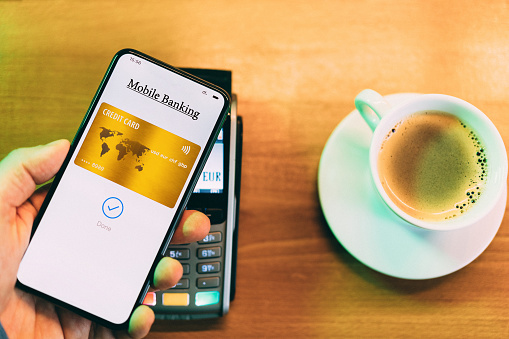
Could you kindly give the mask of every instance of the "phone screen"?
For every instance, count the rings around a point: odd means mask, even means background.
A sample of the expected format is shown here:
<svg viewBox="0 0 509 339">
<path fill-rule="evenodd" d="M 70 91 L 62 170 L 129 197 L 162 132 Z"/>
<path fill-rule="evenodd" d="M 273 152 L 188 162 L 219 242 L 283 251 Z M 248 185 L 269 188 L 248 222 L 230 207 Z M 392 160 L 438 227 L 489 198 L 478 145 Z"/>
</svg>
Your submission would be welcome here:
<svg viewBox="0 0 509 339">
<path fill-rule="evenodd" d="M 74 141 L 62 175 L 56 179 L 50 193 L 51 203 L 43 205 L 36 229 L 18 271 L 18 281 L 23 285 L 66 305 L 113 324 L 122 324 L 126 322 L 139 299 L 154 261 L 172 233 L 169 226 L 175 223 L 196 178 L 195 172 L 202 166 L 204 154 L 208 153 L 228 107 L 227 97 L 216 89 L 190 79 L 134 51 L 126 51 L 117 54 Z M 211 190 L 220 189 L 210 186 Z"/>
</svg>

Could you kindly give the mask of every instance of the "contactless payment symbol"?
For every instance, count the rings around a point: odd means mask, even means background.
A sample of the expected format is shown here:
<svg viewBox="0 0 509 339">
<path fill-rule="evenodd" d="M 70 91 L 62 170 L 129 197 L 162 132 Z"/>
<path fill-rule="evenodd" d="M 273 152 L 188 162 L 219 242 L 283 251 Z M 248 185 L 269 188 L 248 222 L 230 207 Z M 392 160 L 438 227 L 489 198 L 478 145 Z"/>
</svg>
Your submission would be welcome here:
<svg viewBox="0 0 509 339">
<path fill-rule="evenodd" d="M 187 155 L 188 155 L 191 149 L 191 146 L 187 145 L 185 146 L 183 146 L 181 150 Z"/>
<path fill-rule="evenodd" d="M 107 218 L 114 219 L 118 218 L 123 212 L 124 206 L 123 208 L 123 204 L 121 200 L 115 197 L 110 197 L 103 202 L 102 209 L 103 213 Z"/>
</svg>

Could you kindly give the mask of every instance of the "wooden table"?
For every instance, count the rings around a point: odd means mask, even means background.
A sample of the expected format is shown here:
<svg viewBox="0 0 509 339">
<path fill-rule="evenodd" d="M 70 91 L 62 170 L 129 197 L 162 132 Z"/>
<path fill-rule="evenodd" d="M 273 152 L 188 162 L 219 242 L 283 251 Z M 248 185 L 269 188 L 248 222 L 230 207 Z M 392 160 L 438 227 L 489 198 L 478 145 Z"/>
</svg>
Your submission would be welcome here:
<svg viewBox="0 0 509 339">
<path fill-rule="evenodd" d="M 495 239 L 484 253 L 464 269 L 441 278 L 421 281 L 400 280 L 371 270 L 351 256 L 334 237 L 322 215 L 317 192 L 317 169 L 322 149 L 335 126 L 354 108 L 353 97 L 364 88 L 372 88 L 383 94 L 403 92 L 444 93 L 462 98 L 482 109 L 492 120 L 509 144 L 509 7 L 505 1 L 234 1 L 84 1 L 0 0 L 0 158 L 14 148 L 45 143 L 58 138 L 72 138 L 114 52 L 131 46 L 177 66 L 228 69 L 233 71 L 233 89 L 239 99 L 238 109 L 244 120 L 244 149 L 236 298 L 228 315 L 222 319 L 156 324 L 150 338 L 199 337 L 423 337 L 500 338 L 509 336 L 509 220 L 505 218 Z"/>
</svg>

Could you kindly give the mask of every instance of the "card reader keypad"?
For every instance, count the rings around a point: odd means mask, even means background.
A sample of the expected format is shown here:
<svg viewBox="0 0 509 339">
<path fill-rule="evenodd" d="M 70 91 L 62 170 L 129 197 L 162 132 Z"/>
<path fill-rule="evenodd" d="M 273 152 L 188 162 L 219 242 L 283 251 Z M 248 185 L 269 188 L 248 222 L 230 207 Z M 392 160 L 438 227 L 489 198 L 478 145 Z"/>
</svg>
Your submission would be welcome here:
<svg viewBox="0 0 509 339">
<path fill-rule="evenodd" d="M 156 317 L 166 319 L 180 319 L 193 318 L 193 313 L 200 314 L 209 309 L 213 312 L 220 312 L 221 300 L 223 294 L 222 281 L 224 277 L 224 255 L 225 238 L 224 234 L 226 225 L 223 210 L 219 209 L 206 209 L 202 211 L 211 219 L 211 230 L 205 238 L 195 243 L 180 245 L 170 245 L 164 255 L 179 260 L 183 267 L 183 276 L 176 286 L 168 290 L 148 293 L 144 303 L 157 309 L 166 308 L 164 314 L 156 313 Z M 187 317 L 179 313 L 182 306 L 186 306 Z M 170 314 L 173 309 L 176 314 Z"/>
</svg>

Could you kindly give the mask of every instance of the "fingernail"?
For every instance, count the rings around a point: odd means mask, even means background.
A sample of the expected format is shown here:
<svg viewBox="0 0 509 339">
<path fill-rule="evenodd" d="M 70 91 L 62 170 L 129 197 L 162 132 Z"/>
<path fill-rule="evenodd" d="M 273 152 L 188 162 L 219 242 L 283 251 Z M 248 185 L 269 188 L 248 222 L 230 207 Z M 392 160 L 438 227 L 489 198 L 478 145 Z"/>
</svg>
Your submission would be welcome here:
<svg viewBox="0 0 509 339">
<path fill-rule="evenodd" d="M 198 220 L 206 216 L 199 212 L 193 212 L 185 221 L 183 226 L 183 230 L 182 231 L 184 236 L 188 236 L 192 235 L 195 229 L 197 224 L 201 222 Z"/>
<path fill-rule="evenodd" d="M 184 223 L 182 231 L 184 236 L 188 236 L 192 233 L 194 226 L 193 227 L 194 222 L 193 221 L 196 217 L 197 212 L 193 212 L 189 217 L 187 217 Z"/>
</svg>

